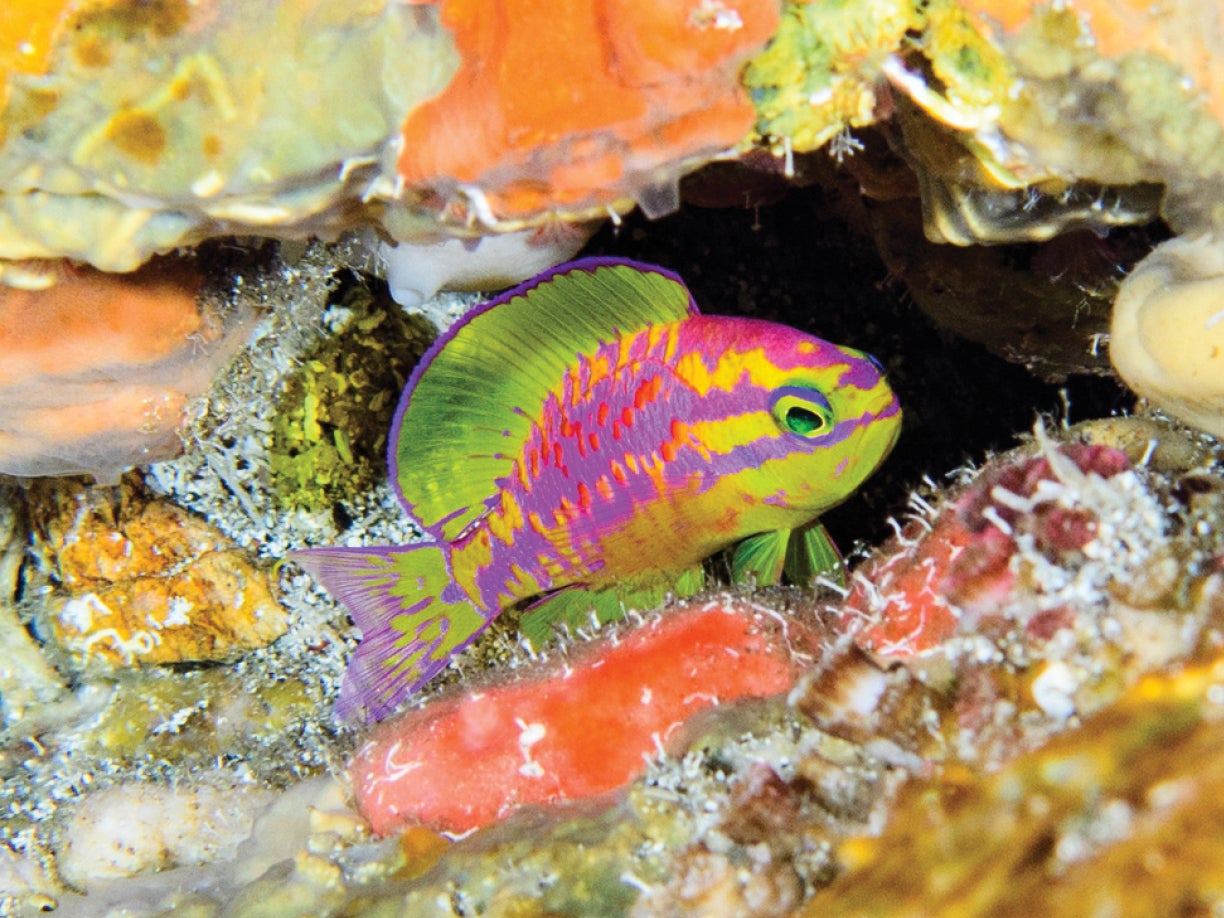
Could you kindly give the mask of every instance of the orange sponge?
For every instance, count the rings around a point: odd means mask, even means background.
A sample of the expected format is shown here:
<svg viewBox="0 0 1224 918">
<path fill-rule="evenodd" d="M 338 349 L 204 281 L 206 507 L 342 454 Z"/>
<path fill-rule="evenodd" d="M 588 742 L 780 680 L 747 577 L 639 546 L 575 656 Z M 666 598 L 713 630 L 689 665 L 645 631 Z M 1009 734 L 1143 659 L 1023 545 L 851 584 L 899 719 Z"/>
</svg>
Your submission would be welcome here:
<svg viewBox="0 0 1224 918">
<path fill-rule="evenodd" d="M 624 199 L 649 197 L 652 186 L 676 182 L 687 162 L 735 146 L 748 135 L 755 112 L 738 80 L 739 66 L 773 34 L 779 22 L 779 5 L 771 0 L 596 0 L 559 4 L 545 0 L 441 0 L 443 24 L 451 31 L 463 63 L 444 92 L 413 110 L 403 126 L 404 143 L 397 167 L 406 185 L 433 188 L 444 204 L 455 190 L 479 191 L 476 219 L 513 220 L 559 208 L 571 211 L 594 210 Z"/>
</svg>

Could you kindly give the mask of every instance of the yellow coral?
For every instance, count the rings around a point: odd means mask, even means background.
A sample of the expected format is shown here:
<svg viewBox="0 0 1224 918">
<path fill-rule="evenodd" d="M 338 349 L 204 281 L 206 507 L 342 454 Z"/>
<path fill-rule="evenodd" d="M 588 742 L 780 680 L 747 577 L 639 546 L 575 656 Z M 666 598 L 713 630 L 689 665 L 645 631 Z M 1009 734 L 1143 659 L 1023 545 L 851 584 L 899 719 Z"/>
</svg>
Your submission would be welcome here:
<svg viewBox="0 0 1224 918">
<path fill-rule="evenodd" d="M 1224 244 L 1214 236 L 1167 241 L 1139 264 L 1123 284 L 1115 303 L 1111 335 L 1111 358 L 1120 375 L 1135 391 L 1156 405 L 1218 437 L 1224 435 Z"/>
</svg>

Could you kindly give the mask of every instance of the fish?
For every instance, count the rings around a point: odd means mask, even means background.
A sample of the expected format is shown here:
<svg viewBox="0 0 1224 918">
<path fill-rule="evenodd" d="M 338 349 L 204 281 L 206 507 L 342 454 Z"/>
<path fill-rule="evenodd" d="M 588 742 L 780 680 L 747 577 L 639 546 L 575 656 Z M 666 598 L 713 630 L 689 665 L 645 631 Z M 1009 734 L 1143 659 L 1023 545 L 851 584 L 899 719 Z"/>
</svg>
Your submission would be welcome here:
<svg viewBox="0 0 1224 918">
<path fill-rule="evenodd" d="M 768 583 L 840 570 L 841 560 L 818 517 L 844 500 L 885 460 L 900 432 L 901 409 L 879 362 L 861 351 L 833 344 L 788 326 L 753 318 L 703 315 L 680 277 L 663 267 L 596 256 L 558 266 L 471 310 L 432 344 L 405 386 L 388 439 L 388 475 L 406 511 L 420 526 L 426 540 L 404 545 L 303 549 L 290 556 L 346 607 L 363 635 L 343 678 L 335 713 L 342 720 L 381 721 L 429 682 L 505 609 L 525 608 L 519 629 L 536 644 L 561 623 L 607 621 L 701 589 L 704 559 L 739 543 L 731 562 L 734 579 Z"/>
</svg>

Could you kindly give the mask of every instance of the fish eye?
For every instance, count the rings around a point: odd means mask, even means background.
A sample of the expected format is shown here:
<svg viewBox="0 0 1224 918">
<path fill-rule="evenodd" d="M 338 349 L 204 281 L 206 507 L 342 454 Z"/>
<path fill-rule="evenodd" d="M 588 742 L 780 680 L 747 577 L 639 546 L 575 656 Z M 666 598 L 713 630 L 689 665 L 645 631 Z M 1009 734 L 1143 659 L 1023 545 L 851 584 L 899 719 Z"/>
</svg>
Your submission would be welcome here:
<svg viewBox="0 0 1224 918">
<path fill-rule="evenodd" d="M 803 435 L 809 435 L 819 431 L 823 426 L 825 422 L 817 413 L 803 406 L 794 405 L 787 408 L 784 419 L 784 426 L 791 432 Z"/>
<path fill-rule="evenodd" d="M 773 417 L 782 430 L 807 438 L 814 438 L 825 434 L 832 428 L 833 412 L 826 398 L 817 390 L 796 386 L 787 386 L 777 391 L 772 401 L 771 410 Z"/>
</svg>

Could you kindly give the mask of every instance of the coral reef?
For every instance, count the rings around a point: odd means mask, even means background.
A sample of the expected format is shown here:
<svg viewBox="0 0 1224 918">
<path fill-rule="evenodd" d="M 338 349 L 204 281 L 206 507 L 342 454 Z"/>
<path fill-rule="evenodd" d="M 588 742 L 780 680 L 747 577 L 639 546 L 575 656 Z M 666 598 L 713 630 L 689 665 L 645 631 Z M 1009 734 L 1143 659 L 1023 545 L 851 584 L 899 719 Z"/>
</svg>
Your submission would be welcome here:
<svg viewBox="0 0 1224 918">
<path fill-rule="evenodd" d="M 935 514 L 922 513 L 856 572 L 844 608 L 847 639 L 867 653 L 858 664 L 818 666 L 798 704 L 835 732 L 860 738 L 876 726 L 857 707 L 840 707 L 875 685 L 876 707 L 886 719 L 916 703 L 925 709 L 922 731 L 911 734 L 902 746 L 926 759 L 944 762 L 949 756 L 990 766 L 1112 703 L 1141 676 L 1194 655 L 1219 613 L 1218 537 L 1212 527 L 1195 525 L 1194 518 L 1213 504 L 1206 496 L 1174 496 L 1199 481 L 1208 495 L 1216 488 L 1191 467 L 1157 474 L 1116 448 L 1074 442 L 1061 446 L 1038 425 L 1034 449 L 989 464 Z"/>
<path fill-rule="evenodd" d="M 397 241 L 422 242 L 601 216 L 639 203 L 656 215 L 674 206 L 676 179 L 695 165 L 758 140 L 781 157 L 824 147 L 842 159 L 860 146 L 847 132 L 877 124 L 898 130 L 919 175 L 931 237 L 961 241 L 1045 238 L 1070 225 L 1112 226 L 1164 215 L 1181 231 L 1214 225 L 1217 202 L 1200 192 L 1219 176 L 1219 113 L 1213 57 L 1220 28 L 1208 8 L 1188 7 L 1136 27 L 1125 4 L 1081 1 L 1053 11 L 1037 3 L 998 9 L 986 2 L 883 0 L 834 5 L 729 3 L 654 6 L 620 2 L 579 4 L 560 20 L 547 5 L 518 0 L 478 18 L 461 1 L 418 4 L 282 3 L 275 12 L 220 0 L 198 9 L 175 3 L 140 13 L 117 1 L 15 7 L 2 23 L 3 77 L 5 183 L 0 194 L 0 252 L 9 282 L 46 283 L 37 261 L 69 255 L 111 270 L 129 270 L 151 254 L 230 231 L 292 237 L 375 224 Z M 267 53 L 288 64 L 272 75 L 247 65 Z M 1092 88 L 1109 85 L 1108 106 Z"/>
<path fill-rule="evenodd" d="M 664 751 L 621 793 L 566 807 L 531 807 L 456 844 L 418 826 L 378 842 L 362 836 L 363 820 L 318 800 L 301 778 L 329 768 L 339 774 L 357 738 L 333 728 L 329 715 L 352 630 L 288 565 L 281 574 L 290 631 L 230 666 L 83 674 L 66 687 L 52 671 L 46 694 L 5 709 L 10 739 L 2 754 L 5 858 L 0 866 L 0 889 L 30 909 L 57 903 L 62 914 L 96 914 L 114 908 L 230 914 L 404 911 L 422 915 L 512 908 L 527 914 L 789 914 L 813 896 L 822 904 L 931 894 L 897 885 L 881 832 L 922 832 L 925 800 L 967 800 L 992 768 L 1021 775 L 1051 741 L 1092 766 L 1101 716 L 1133 724 L 1130 774 L 1163 775 L 1162 734 L 1145 728 L 1169 714 L 1152 699 L 1208 697 L 1212 682 L 1183 667 L 1186 656 L 1210 660 L 1218 597 L 1218 518 L 1224 507 L 1211 442 L 1153 419 L 1113 418 L 1065 433 L 1050 426 L 1044 441 L 957 476 L 951 497 L 924 491 L 899 539 L 858 570 L 881 580 L 880 597 L 942 584 L 946 608 L 943 639 L 885 656 L 879 623 L 863 621 L 887 609 L 854 577 L 855 612 L 806 591 L 757 591 L 741 599 L 824 634 L 813 671 L 791 697 L 720 706 L 674 732 Z M 257 323 L 258 346 L 243 353 L 209 394 L 216 411 L 193 421 L 188 454 L 144 473 L 148 486 L 207 518 L 237 543 L 266 560 L 305 542 L 405 541 L 411 538 L 386 486 L 337 488 L 291 511 L 269 487 L 278 442 L 273 420 L 308 387 L 276 382 L 305 372 L 333 334 L 361 340 L 360 324 L 380 312 L 383 294 L 335 271 L 344 252 L 317 246 L 264 257 L 231 272 L 247 304 L 276 303 Z M 253 819 L 250 840 L 213 852 L 220 860 L 108 880 L 77 876 L 91 891 L 84 899 L 57 884 L 55 855 L 80 806 L 110 787 L 154 800 L 168 787 L 191 793 L 203 772 L 215 786 L 272 787 L 282 822 L 267 823 L 254 804 L 240 816 Z M 1036 864 L 1058 867 L 1063 878 L 1116 857 L 1120 872 L 1135 868 L 1120 807 L 1096 808 L 1090 778 L 1058 798 L 1063 855 Z M 516 657 L 524 679 L 538 666 L 498 633 L 450 673 L 470 687 L 474 673 Z M 931 579 L 928 567 L 953 567 L 936 549 L 962 539 L 979 565 Z M 906 875 L 916 885 L 956 869 L 935 849 L 918 849 L 933 867 Z M 1178 839 L 1187 866 L 1210 857 L 1210 832 Z M 12 545 L 24 546 L 24 501 L 14 501 Z M 864 880 L 851 897 L 837 878 L 861 870 Z M 27 617 L 40 599 L 31 588 L 17 608 Z M 324 377 L 339 379 L 347 366 L 326 359 Z M 1099 875 L 1078 887 L 1087 898 L 1104 883 Z M 944 396 L 932 405 L 966 423 Z M 1099 853 L 1089 861 L 1073 857 L 1082 843 Z M 1191 872 L 1164 871 L 1190 890 Z M 1096 448 L 1050 441 L 1092 437 Z M 811 298 L 798 289 L 785 291 L 804 307 Z M 116 839 L 120 821 L 93 838 Z M 754 296 L 772 309 L 786 298 Z M 515 767 L 524 764 L 513 728 Z M 886 888 L 874 890 L 873 864 Z M 26 633 L 16 615 L 13 640 Z"/>
<path fill-rule="evenodd" d="M 1106 319 L 1120 279 L 1169 230 L 1185 238 L 1217 231 L 1223 219 L 1224 132 L 1218 87 L 1220 24 L 1209 4 L 1192 4 L 1158 16 L 1112 0 L 1080 0 L 1060 6 L 959 1 L 867 0 L 843 4 L 724 2 L 657 5 L 588 0 L 559 18 L 547 3 L 509 0 L 487 16 L 473 16 L 465 0 L 413 4 L 292 1 L 270 9 L 230 0 L 136 8 L 122 0 L 62 3 L 14 6 L 0 23 L 0 281 L 31 287 L 53 284 L 66 257 L 114 271 L 133 269 L 154 254 L 232 233 L 295 239 L 356 231 L 382 254 L 395 298 L 415 304 L 440 287 L 489 286 L 523 278 L 573 253 L 592 222 L 639 205 L 652 216 L 675 209 L 678 178 L 710 160 L 732 155 L 805 182 L 795 157 L 821 149 L 845 165 L 882 137 L 911 171 L 926 240 L 900 204 L 877 217 L 877 234 L 892 269 L 936 319 L 1053 379 L 1086 369 L 1105 372 Z M 1168 409 L 1194 418 L 1195 384 L 1169 377 L 1161 390 L 1123 357 L 1123 372 Z M 1026 248 L 955 254 L 932 244 L 1008 243 Z M 1011 288 L 1008 321 L 997 323 L 993 290 Z M 272 55 L 285 64 L 270 72 L 248 63 Z M 867 195 L 898 190 L 863 182 Z"/>
<path fill-rule="evenodd" d="M 935 320 L 1054 380 L 1072 372 L 1107 372 L 1110 309 L 1125 274 L 1171 229 L 1187 238 L 1217 231 L 1224 214 L 1220 194 L 1224 152 L 1217 73 L 1223 38 L 1218 14 L 1205 5 L 1180 8 L 1176 16 L 1159 16 L 1128 4 L 1083 0 L 1058 7 L 973 2 L 790 4 L 770 47 L 751 62 L 743 77 L 759 109 L 758 131 L 773 150 L 787 158 L 823 145 L 860 180 L 874 170 L 858 161 L 865 147 L 873 158 L 871 137 L 850 138 L 849 129 L 874 127 L 913 171 L 914 189 L 861 180 L 864 194 L 888 199 L 866 211 L 889 267 Z M 1145 334 L 1118 309 L 1111 332 L 1119 336 L 1119 371 L 1140 393 L 1183 418 L 1213 430 L 1202 383 L 1170 368 L 1206 365 L 1190 342 L 1209 333 L 1192 309 L 1164 313 L 1181 330 L 1169 336 Z M 1184 295 L 1197 297 L 1203 288 L 1179 272 L 1175 278 Z M 1187 248 L 1154 258 L 1152 278 Z M 905 196 L 921 197 L 921 229 Z M 1144 282 L 1136 278 L 1136 292 L 1119 305 L 1135 303 Z M 981 242 L 1013 244 L 1003 249 L 982 249 Z M 948 242 L 973 249 L 949 250 Z"/>
<path fill-rule="evenodd" d="M 375 226 L 395 240 L 421 243 L 606 215 L 642 203 L 652 214 L 674 210 L 679 175 L 741 143 L 751 132 L 755 110 L 737 79 L 738 66 L 767 40 L 777 24 L 777 4 L 752 0 L 704 5 L 583 2 L 559 16 L 550 4 L 511 1 L 480 17 L 463 3 L 288 2 L 269 7 L 219 0 L 198 7 L 176 2 L 147 9 L 118 0 L 62 3 L 18 6 L 1 21 L 0 85 L 0 276 L 7 284 L 48 285 L 47 260 L 70 257 L 110 271 L 130 271 L 151 255 L 219 235 L 243 233 L 292 239 Z M 515 281 L 534 274 L 538 266 L 515 269 Z M 282 64 L 271 70 L 250 64 L 270 58 Z M 483 273 L 507 269 L 503 258 Z"/>
<path fill-rule="evenodd" d="M 1 841 L 13 854 L 11 876 L 30 902 L 62 891 L 55 878 L 52 842 L 76 802 L 115 784 L 192 783 L 192 775 L 216 769 L 218 782 L 278 788 L 340 763 L 352 742 L 329 717 L 350 630 L 332 606 L 311 595 L 304 577 L 283 573 L 279 587 L 271 578 L 284 635 L 267 647 L 246 651 L 236 663 L 112 668 L 95 659 L 84 669 L 27 630 L 34 620 L 46 627 L 47 602 L 63 595 L 24 553 L 31 540 L 26 490 L 6 486 L 3 520 L 12 530 L 3 553 L 6 578 L 0 608 L 4 615 L 4 743 L 0 750 Z M 45 533 L 80 587 L 112 564 L 122 566 L 125 535 L 113 525 L 135 510 L 153 505 L 160 524 L 149 529 L 147 518 L 131 531 L 145 565 L 169 567 L 211 545 L 239 559 L 265 583 L 271 564 L 285 553 L 285 540 L 336 539 L 344 518 L 334 507 L 285 513 L 270 486 L 274 439 L 271 424 L 287 373 L 365 313 L 329 302 L 344 260 L 340 250 L 313 247 L 294 252 L 201 252 L 210 274 L 225 280 L 225 302 L 254 316 L 268 301 L 283 305 L 255 322 L 256 347 L 245 350 L 216 378 L 207 398 L 212 411 L 191 416 L 181 435 L 193 447 L 177 460 L 154 465 L 128 482 L 128 505 L 119 490 L 56 482 L 35 483 L 27 493 L 64 496 L 63 515 Z M 389 496 L 353 491 L 348 512 L 369 520 L 382 519 L 392 538 L 406 539 Z M 185 645 L 214 646 L 215 637 L 180 625 Z M 73 543 L 78 508 L 83 532 L 101 537 Z M 173 610 L 157 603 L 150 611 L 158 619 Z M 6 884 L 0 902 L 15 893 Z"/>
<path fill-rule="evenodd" d="M 378 170 L 380 153 L 410 108 L 443 88 L 457 64 L 452 41 L 428 6 L 379 2 L 287 2 L 268 5 L 219 0 L 201 5 L 173 2 L 146 7 L 118 0 L 90 3 L 62 1 L 55 4 L 21 4 L 2 20 L 1 46 L 38 49 L 6 74 L 0 170 L 6 177 L 0 192 L 0 257 L 10 263 L 2 274 L 9 282 L 46 283 L 23 266 L 21 260 L 71 257 L 110 271 L 130 271 L 152 254 L 226 233 L 279 234 L 300 238 L 369 220 L 378 203 L 363 198 Z M 252 66 L 267 59 L 279 62 L 277 67 Z"/>
<path fill-rule="evenodd" d="M 376 843 L 331 799 L 311 812 L 308 825 L 272 844 L 269 826 L 302 815 L 302 801 L 332 794 L 307 781 L 258 815 L 234 858 L 121 880 L 90 880 L 90 898 L 58 897 L 70 915 L 82 903 L 147 901 L 153 909 L 191 904 L 206 914 L 264 914 L 270 909 L 452 915 L 456 913 L 750 915 L 904 913 L 923 902 L 1008 915 L 1047 895 L 1059 914 L 1075 914 L 1126 895 L 1157 910 L 1214 896 L 1211 778 L 1221 766 L 1218 742 L 1221 604 L 1220 537 L 1215 526 L 1224 498 L 1209 443 L 1156 421 L 1114 421 L 1061 432 L 1038 428 L 1032 443 L 961 474 L 957 492 L 930 505 L 916 497 L 910 524 L 857 570 L 847 600 L 821 603 L 802 590 L 758 592 L 752 602 L 723 597 L 723 608 L 768 608 L 751 615 L 796 649 L 814 654 L 811 668 L 789 695 L 717 706 L 677 730 L 624 791 L 577 804 L 527 808 L 452 845 L 420 826 Z M 559 683 L 584 677 L 583 666 L 674 620 L 650 617 L 550 665 Z M 507 736 L 510 771 L 543 762 L 544 740 L 530 723 L 485 716 L 469 718 Z M 481 702 L 481 690 L 441 695 L 405 717 L 404 728 L 459 716 L 456 701 Z M 918 633 L 895 614 L 920 599 L 943 624 Z M 504 782 L 475 773 L 487 760 L 474 754 L 451 774 L 470 772 L 479 793 Z M 524 706 L 547 695 L 538 672 L 523 671 Z M 578 724 L 612 692 L 569 706 Z M 486 691 L 509 699 L 517 684 L 493 682 Z M 695 603 L 680 614 L 733 617 Z M 34 883 L 37 864 L 11 865 Z M 697 678 L 719 677 L 708 664 Z"/>
<path fill-rule="evenodd" d="M 1071 916 L 1089 911 L 1127 915 L 1191 913 L 1217 906 L 1221 887 L 1218 786 L 1224 766 L 1220 740 L 1220 661 L 1217 656 L 1183 669 L 1145 677 L 1109 708 L 1084 721 L 1076 730 L 976 781 L 949 779 L 919 780 L 904 789 L 892 806 L 892 817 L 881 835 L 848 841 L 845 873 L 796 914 L 804 916 L 936 913 L 1024 915 L 1039 901 L 1044 914 Z"/>
<path fill-rule="evenodd" d="M 864 649 L 886 656 L 918 654 L 943 644 L 955 631 L 979 632 L 987 621 L 1003 616 L 1021 621 L 1062 605 L 1059 593 L 1067 584 L 1048 581 L 1049 571 L 1069 572 L 1077 559 L 1114 550 L 1139 570 L 1148 563 L 1151 551 L 1164 535 L 1156 508 L 1138 503 L 1133 507 L 1112 498 L 1120 492 L 1137 490 L 1132 479 L 1104 484 L 1128 468 L 1127 454 L 1101 446 L 1072 446 L 1064 452 L 1050 447 L 1046 438 L 1044 455 L 978 476 L 971 487 L 920 536 L 921 524 L 914 522 L 898 535 L 898 551 L 884 554 L 856 572 L 846 609 L 862 615 L 867 623 L 855 639 Z M 1019 585 L 1031 585 L 1036 609 L 1018 609 Z M 1093 540 L 1111 536 L 1126 543 L 1088 547 Z M 1097 595 L 1099 584 L 1084 583 L 1080 598 Z M 1102 516 L 1111 510 L 1119 515 L 1104 533 Z M 1107 574 L 1116 578 L 1120 572 L 1114 567 Z M 1049 584 L 1052 598 L 1043 594 Z"/>
<path fill-rule="evenodd" d="M 383 914 L 754 915 L 966 913 L 1204 913 L 1220 909 L 1218 807 L 1224 488 L 1218 444 L 1153 412 L 1129 418 L 1130 396 L 1107 385 L 1111 364 L 1152 405 L 1220 434 L 1215 360 L 1224 152 L 1220 15 L 1209 2 L 1156 9 L 1118 0 L 801 3 L 580 4 L 564 18 L 539 3 L 464 3 L 19 0 L 0 9 L 0 283 L 58 290 L 57 299 L 0 293 L 0 467 L 7 473 L 89 472 L 114 482 L 125 467 L 162 458 L 112 491 L 0 480 L 0 913 Z M 464 652 L 403 723 L 420 731 L 457 716 L 458 700 L 517 704 L 494 725 L 503 749 L 452 766 L 486 808 L 481 827 L 459 841 L 414 824 L 380 838 L 344 801 L 363 740 L 330 717 L 357 632 L 283 555 L 302 546 L 404 544 L 418 538 L 380 472 L 386 413 L 426 334 L 387 299 L 427 299 L 434 288 L 501 283 L 569 250 L 607 214 L 597 251 L 660 262 L 692 279 L 698 295 L 880 355 L 908 413 L 900 453 L 864 496 L 825 522 L 842 544 L 861 536 L 847 594 L 769 588 L 696 598 L 761 614 L 791 692 L 707 708 L 601 785 L 602 795 L 559 803 L 522 794 L 555 732 L 520 712 L 537 703 L 590 729 L 589 710 L 620 707 L 607 691 L 569 712 L 537 686 L 590 675 L 602 654 L 653 636 L 636 618 L 616 631 L 577 632 L 547 660 L 530 655 L 507 623 Z M 268 590 L 275 628 L 228 645 L 230 595 L 207 622 L 148 586 L 196 555 L 227 557 Z M 75 630 L 83 600 L 112 589 L 102 569 L 124 562 L 150 602 L 94 629 L 178 635 L 169 665 L 133 665 Z M 673 208 L 676 180 L 712 157 L 736 157 L 686 184 L 695 199 L 746 210 L 651 224 L 625 211 Z M 940 336 L 902 302 L 903 289 L 939 324 L 1068 387 L 1064 399 L 971 346 Z M 1021 450 L 992 456 L 1041 407 L 1095 420 L 1068 430 L 1047 419 Z M 471 301 L 447 295 L 421 304 L 440 327 Z M 197 250 L 126 278 L 107 275 L 184 245 Z M 900 491 L 969 457 L 982 464 L 919 486 L 906 510 Z M 594 742 L 568 778 L 598 776 Z M 439 811 L 468 804 L 433 792 Z M 498 762 L 510 779 L 479 780 Z M 455 834 L 477 823 L 437 820 Z"/>
<path fill-rule="evenodd" d="M 532 822 L 530 843 L 524 818 L 457 844 L 404 898 L 423 914 L 446 914 L 440 891 L 459 882 L 465 907 L 615 914 L 787 914 L 813 894 L 812 912 L 904 909 L 908 901 L 957 901 L 971 889 L 985 911 L 1030 901 L 1035 884 L 1048 882 L 1047 863 L 1065 878 L 1084 870 L 1064 895 L 1081 910 L 1095 900 L 1095 872 L 1143 870 L 1144 837 L 1173 839 L 1194 796 L 1159 797 L 1161 763 L 1190 742 L 1203 769 L 1218 769 L 1218 744 L 1201 745 L 1216 718 L 1211 692 L 1219 667 L 1213 634 L 1221 614 L 1217 535 L 1194 521 L 1217 512 L 1219 481 L 1192 467 L 1152 473 L 1109 446 L 1058 445 L 1042 433 L 1036 444 L 968 474 L 962 495 L 922 513 L 923 524 L 883 549 L 859 577 L 906 566 L 925 575 L 920 590 L 900 575 L 880 584 L 895 608 L 927 591 L 940 599 L 952 626 L 886 658 L 884 669 L 854 646 L 870 642 L 875 611 L 835 605 L 823 614 L 844 637 L 830 640 L 812 672 L 790 696 L 793 708 L 771 704 L 721 713 L 689 735 L 688 751 L 662 761 L 636 783 L 624 802 L 596 815 L 558 812 L 555 823 Z M 1170 870 L 1168 887 L 1154 886 L 1152 899 L 1210 888 L 1210 875 Z M 1018 878 L 999 883 L 990 852 L 1014 843 Z M 1172 567 L 1156 558 L 1133 564 L 1130 548 L 1150 539 L 1178 560 Z M 1125 770 L 1097 748 L 1097 728 L 1127 749 Z M 968 534 L 968 546 L 949 560 L 925 544 L 946 544 L 952 531 Z M 924 833 L 925 869 L 915 871 L 905 843 L 888 843 Z M 942 865 L 941 838 L 965 848 L 970 863 Z M 1209 857 L 1215 834 L 1207 829 L 1179 842 Z M 1129 781 L 1151 792 L 1100 796 L 1098 790 Z M 954 561 L 975 554 L 1008 561 L 980 565 L 988 576 L 979 584 L 976 565 Z M 1011 552 L 990 548 L 1001 524 L 1010 526 Z M 941 834 L 931 836 L 931 800 L 942 808 Z M 1046 854 L 1023 857 L 1026 836 Z M 556 878 L 544 892 L 530 887 L 541 875 Z M 624 901 L 624 886 L 633 888 L 636 906 Z M 1040 788 L 1060 785 L 1052 800 Z"/>
</svg>

